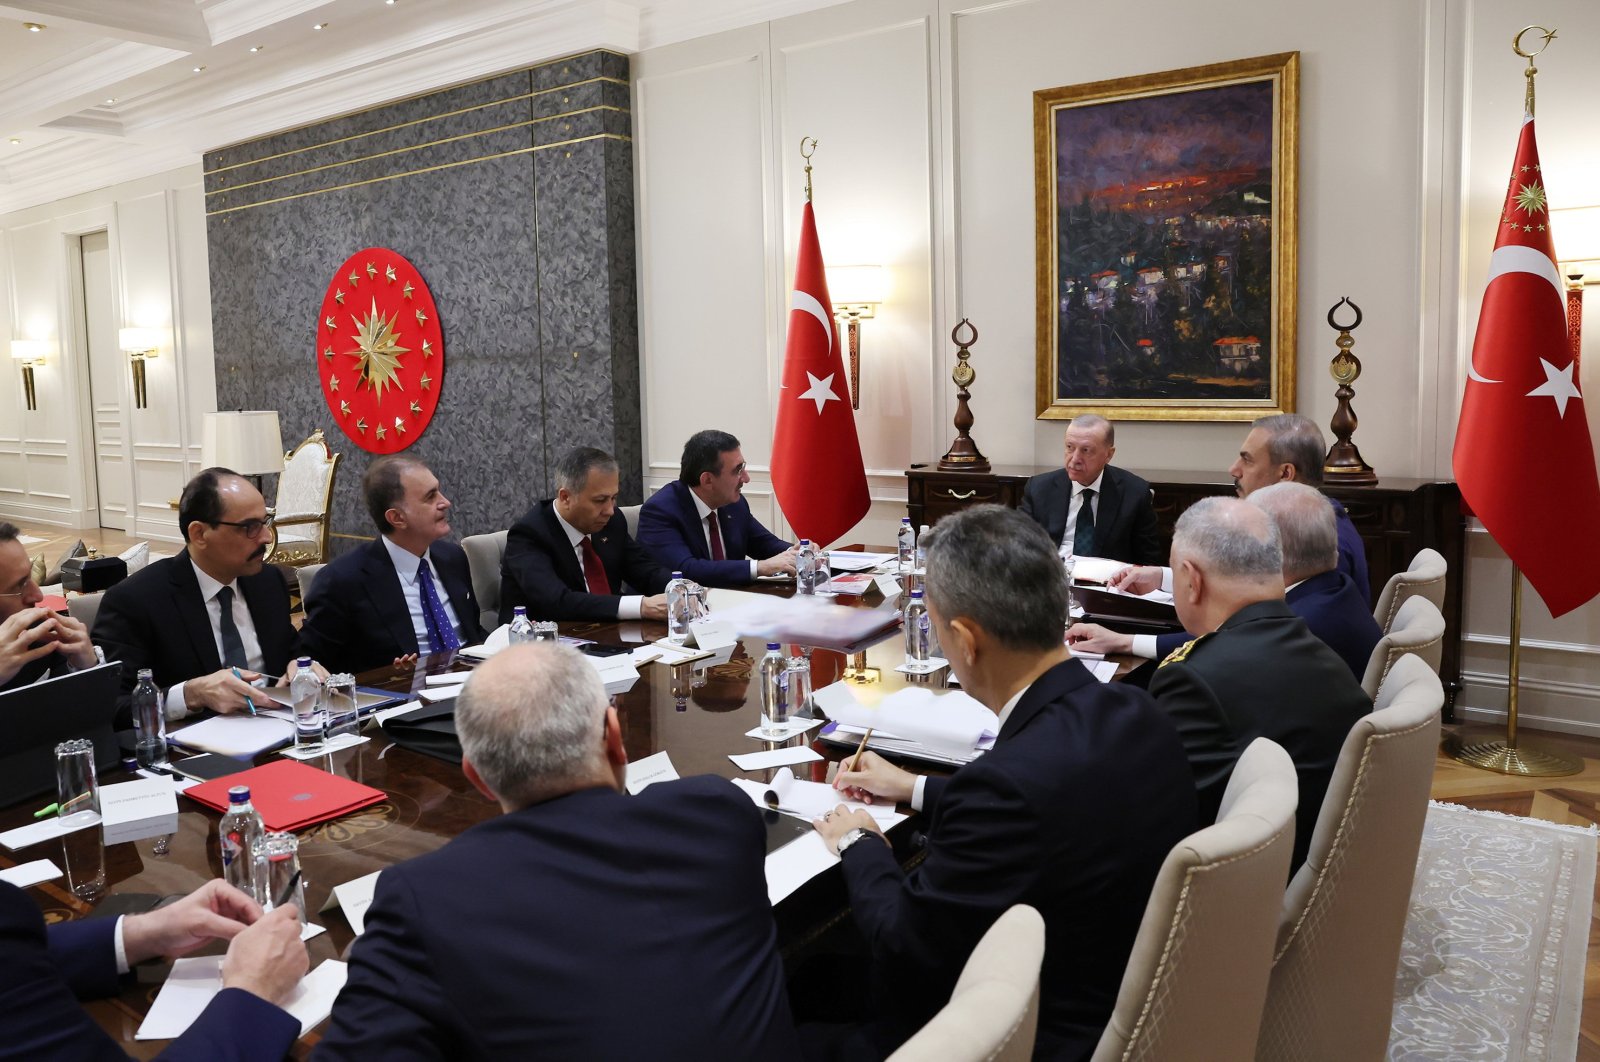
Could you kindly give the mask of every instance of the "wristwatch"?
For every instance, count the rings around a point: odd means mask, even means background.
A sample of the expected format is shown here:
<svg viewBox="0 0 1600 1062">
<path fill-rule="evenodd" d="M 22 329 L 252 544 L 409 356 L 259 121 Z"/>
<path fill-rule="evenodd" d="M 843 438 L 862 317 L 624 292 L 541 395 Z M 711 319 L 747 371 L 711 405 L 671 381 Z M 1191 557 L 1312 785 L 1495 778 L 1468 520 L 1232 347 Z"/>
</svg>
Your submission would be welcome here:
<svg viewBox="0 0 1600 1062">
<path fill-rule="evenodd" d="M 879 836 L 872 831 L 862 827 L 856 827 L 845 833 L 840 839 L 837 845 L 837 852 L 841 858 L 847 849 L 865 837 Z"/>
</svg>

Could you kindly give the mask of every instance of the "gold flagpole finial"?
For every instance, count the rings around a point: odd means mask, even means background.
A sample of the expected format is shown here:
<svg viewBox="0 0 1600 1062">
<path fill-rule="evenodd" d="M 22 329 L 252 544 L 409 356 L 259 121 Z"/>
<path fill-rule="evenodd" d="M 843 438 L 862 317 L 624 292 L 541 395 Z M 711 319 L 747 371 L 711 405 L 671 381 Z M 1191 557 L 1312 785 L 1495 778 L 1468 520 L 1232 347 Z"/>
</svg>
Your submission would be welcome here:
<svg viewBox="0 0 1600 1062">
<path fill-rule="evenodd" d="M 1529 116 L 1533 116 L 1535 107 L 1535 78 L 1538 71 L 1533 61 L 1535 56 L 1542 53 L 1557 36 L 1557 31 L 1549 30 L 1542 26 L 1530 25 L 1519 31 L 1513 38 L 1513 49 L 1516 54 L 1528 60 L 1524 74 L 1526 79 L 1525 110 Z M 1542 42 L 1538 48 L 1532 52 L 1524 50 L 1521 41 L 1524 35 L 1534 30 L 1542 34 Z"/>
<path fill-rule="evenodd" d="M 801 157 L 807 162 L 804 168 L 805 176 L 805 193 L 807 202 L 811 203 L 813 194 L 812 181 L 812 167 L 810 160 L 818 145 L 818 141 L 812 137 L 805 137 L 801 140 L 800 151 Z"/>
</svg>

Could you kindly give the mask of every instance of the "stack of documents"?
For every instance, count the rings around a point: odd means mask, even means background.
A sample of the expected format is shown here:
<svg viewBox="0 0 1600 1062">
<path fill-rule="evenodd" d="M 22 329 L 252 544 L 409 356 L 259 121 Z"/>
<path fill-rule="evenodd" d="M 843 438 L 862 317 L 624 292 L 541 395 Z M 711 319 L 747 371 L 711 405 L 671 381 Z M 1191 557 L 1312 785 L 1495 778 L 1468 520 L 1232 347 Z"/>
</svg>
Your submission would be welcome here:
<svg viewBox="0 0 1600 1062">
<path fill-rule="evenodd" d="M 890 636 L 899 627 L 900 615 L 896 610 L 854 608 L 811 597 L 782 598 L 758 596 L 756 600 L 717 611 L 716 620 L 730 625 L 740 634 L 782 643 L 795 643 L 852 652 Z"/>
<path fill-rule="evenodd" d="M 260 715 L 235 714 L 218 715 L 175 731 L 169 735 L 171 742 L 191 750 L 217 753 L 238 758 L 252 758 L 264 751 L 282 746 L 294 740 L 295 728 L 292 721 Z"/>
<path fill-rule="evenodd" d="M 991 747 L 999 729 L 998 716 L 963 691 L 936 692 L 922 687 L 906 687 L 870 705 L 856 698 L 856 689 L 839 681 L 816 691 L 816 704 L 836 723 L 820 735 L 841 744 L 856 739 L 872 728 L 871 748 L 944 763 L 966 763 Z"/>
<path fill-rule="evenodd" d="M 867 812 L 885 832 L 906 818 L 891 805 L 877 804 L 870 805 L 847 798 L 829 784 L 795 778 L 788 768 L 780 768 L 770 783 L 734 778 L 732 783 L 747 793 L 758 807 L 774 809 L 809 821 L 819 817 L 841 805 Z"/>
<path fill-rule="evenodd" d="M 898 561 L 898 553 L 879 553 L 849 550 L 838 550 L 829 552 L 828 557 L 829 567 L 835 570 L 850 572 L 863 572 L 870 571 L 890 562 Z"/>
</svg>

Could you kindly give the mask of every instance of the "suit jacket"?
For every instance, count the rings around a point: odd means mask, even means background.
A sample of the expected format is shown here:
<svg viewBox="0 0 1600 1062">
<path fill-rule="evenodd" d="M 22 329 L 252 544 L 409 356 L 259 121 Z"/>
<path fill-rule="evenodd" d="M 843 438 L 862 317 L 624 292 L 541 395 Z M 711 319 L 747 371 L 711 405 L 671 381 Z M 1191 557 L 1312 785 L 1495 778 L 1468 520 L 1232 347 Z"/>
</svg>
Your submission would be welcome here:
<svg viewBox="0 0 1600 1062">
<path fill-rule="evenodd" d="M 1145 692 L 1122 685 L 1100 684 L 1074 659 L 1043 674 L 1020 698 L 991 750 L 947 779 L 927 778 L 923 809 L 928 818 L 926 859 L 907 875 L 885 845 L 869 839 L 848 848 L 842 861 L 854 918 L 872 949 L 875 985 L 890 1016 L 876 1031 L 880 1049 L 888 1050 L 921 1026 L 947 999 L 971 950 L 1000 914 L 1015 903 L 1029 903 L 1041 912 L 1047 929 L 1036 1058 L 1088 1059 L 1111 1012 L 1156 873 L 1171 848 L 1195 826 L 1195 789 L 1177 734 Z"/>
<path fill-rule="evenodd" d="M 115 918 L 60 923 L 47 929 L 40 912 L 26 893 L 9 884 L 0 885 L 0 996 L 0 1059 L 125 1060 L 128 1056 L 82 1009 L 78 1000 L 113 995 L 119 988 L 114 946 Z M 215 1062 L 254 1060 L 276 1062 L 284 1057 L 300 1034 L 299 1022 L 280 1008 L 242 989 L 223 989 L 188 1030 L 161 1053 L 161 1059 Z"/>
<path fill-rule="evenodd" d="M 1161 565 L 1166 561 L 1148 482 L 1131 472 L 1107 464 L 1102 475 L 1100 496 L 1096 505 L 1094 555 L 1139 565 Z M 1040 524 L 1058 546 L 1069 532 L 1066 526 L 1067 514 L 1072 495 L 1072 483 L 1064 468 L 1030 477 L 1025 486 L 1021 510 Z"/>
<path fill-rule="evenodd" d="M 1337 499 L 1328 498 L 1335 512 L 1338 547 L 1338 570 L 1350 576 L 1362 600 L 1370 613 L 1372 606 L 1369 573 L 1363 541 L 1346 509 Z"/>
<path fill-rule="evenodd" d="M 155 683 L 161 688 L 216 672 L 222 665 L 208 613 L 189 555 L 186 550 L 173 557 L 156 561 L 106 591 L 90 636 L 104 651 L 107 659 L 122 662 L 122 686 L 116 725 L 120 730 L 132 727 L 131 696 L 139 668 L 152 668 Z M 238 578 L 238 587 L 247 604 L 262 651 L 264 674 L 281 675 L 296 655 L 300 639 L 291 622 L 289 597 L 282 573 L 268 565 L 259 573 Z"/>
<path fill-rule="evenodd" d="M 1253 603 L 1239 610 L 1214 632 L 1194 641 L 1182 659 L 1161 664 L 1150 683 L 1150 693 L 1176 726 L 1187 752 L 1199 793 L 1201 825 L 1212 824 L 1236 760 L 1255 737 L 1266 736 L 1282 745 L 1294 762 L 1300 787 L 1291 875 L 1302 862 L 1340 749 L 1349 729 L 1373 707 L 1346 663 L 1280 600 Z"/>
<path fill-rule="evenodd" d="M 699 776 L 653 785 L 634 797 L 603 787 L 576 791 L 473 826 L 438 850 L 384 869 L 316 1059 L 663 1059 L 797 1059 L 799 1055 L 764 877 L 765 828 L 751 800 L 722 778 Z"/>
<path fill-rule="evenodd" d="M 419 652 L 418 642 L 394 563 L 381 537 L 334 560 L 317 574 L 306 601 L 306 619 L 300 632 L 304 649 L 331 671 L 358 672 L 389 665 L 398 656 Z M 474 595 L 466 555 L 459 545 L 442 539 L 430 545 L 428 553 L 462 629 L 462 645 L 481 643 L 485 636 L 479 622 L 479 606 Z"/>
<path fill-rule="evenodd" d="M 624 582 L 645 595 L 661 594 L 670 576 L 627 532 L 625 517 L 617 511 L 603 530 L 590 536 L 607 574 L 613 595 L 589 594 L 578 558 L 557 518 L 552 499 L 539 502 L 510 529 L 502 565 L 500 622 L 510 621 L 515 605 L 525 605 L 531 619 L 609 621 L 616 619 Z"/>
<path fill-rule="evenodd" d="M 1358 682 L 1363 678 L 1368 661 L 1382 633 L 1352 579 L 1343 571 L 1331 569 L 1303 581 L 1286 593 L 1285 602 L 1291 611 L 1305 621 L 1309 630 L 1343 659 Z M 1163 659 L 1192 638 L 1186 632 L 1157 635 L 1157 660 Z"/>
<path fill-rule="evenodd" d="M 58 650 L 25 664 L 8 680 L 0 683 L 0 693 L 24 687 L 40 680 L 48 674 L 56 676 L 64 675 L 71 672 L 72 668 L 66 656 Z"/>
<path fill-rule="evenodd" d="M 762 560 L 789 549 L 790 544 L 772 534 L 751 514 L 748 501 L 743 497 L 716 510 L 726 560 L 712 561 L 703 523 L 699 518 L 693 494 L 681 481 L 673 481 L 652 495 L 641 508 L 637 539 L 668 571 L 682 571 L 686 577 L 708 587 L 736 587 L 752 582 L 749 559 Z"/>
</svg>

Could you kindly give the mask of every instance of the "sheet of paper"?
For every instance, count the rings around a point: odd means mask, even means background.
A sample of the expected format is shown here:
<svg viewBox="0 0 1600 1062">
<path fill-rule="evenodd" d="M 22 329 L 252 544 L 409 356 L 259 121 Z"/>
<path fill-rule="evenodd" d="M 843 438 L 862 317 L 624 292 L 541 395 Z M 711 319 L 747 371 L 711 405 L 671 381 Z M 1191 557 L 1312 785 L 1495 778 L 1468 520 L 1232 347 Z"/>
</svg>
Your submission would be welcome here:
<svg viewBox="0 0 1600 1062">
<path fill-rule="evenodd" d="M 1120 570 L 1130 566 L 1125 562 L 1112 559 L 1086 556 L 1079 556 L 1074 559 L 1073 573 L 1074 579 L 1088 582 L 1105 583 Z"/>
<path fill-rule="evenodd" d="M 807 746 L 799 746 L 739 755 L 730 753 L 729 758 L 740 770 L 749 771 L 821 760 L 823 757 Z"/>
<path fill-rule="evenodd" d="M 962 691 L 936 691 L 920 686 L 908 686 L 871 704 L 857 694 L 874 695 L 838 681 L 816 691 L 817 705 L 837 723 L 875 730 L 925 746 L 929 750 L 951 756 L 969 757 L 974 749 L 985 747 L 984 740 L 992 741 L 999 728 L 996 714 Z"/>
<path fill-rule="evenodd" d="M 279 719 L 245 714 L 215 716 L 171 733 L 170 740 L 184 747 L 242 758 L 250 758 L 266 750 L 293 741 L 294 724 Z"/>
<path fill-rule="evenodd" d="M 415 700 L 387 709 L 380 710 L 373 715 L 381 727 L 388 719 L 411 712 L 423 707 L 421 700 Z"/>
<path fill-rule="evenodd" d="M 754 739 L 764 741 L 783 741 L 807 732 L 823 723 L 823 719 L 790 718 L 783 726 L 784 733 L 780 736 L 769 736 L 765 734 L 760 726 L 746 732 L 745 736 Z"/>
<path fill-rule="evenodd" d="M 867 812 L 882 829 L 886 830 L 904 820 L 905 816 L 897 812 L 892 805 L 869 805 L 859 801 L 847 799 L 830 785 L 797 778 L 786 768 L 776 772 L 771 783 L 763 783 L 745 779 L 733 779 L 733 784 L 749 795 L 756 806 L 762 808 L 774 807 L 778 810 L 806 820 L 817 818 L 841 805 Z"/>
<path fill-rule="evenodd" d="M 63 872 L 50 859 L 39 859 L 0 871 L 0 880 L 19 888 L 25 888 L 61 877 Z"/>
<path fill-rule="evenodd" d="M 882 594 L 886 597 L 896 597 L 901 593 L 902 587 L 897 577 L 893 574 L 883 574 L 875 577 L 874 582 Z"/>
<path fill-rule="evenodd" d="M 325 742 L 320 750 L 309 752 L 303 751 L 293 746 L 280 750 L 283 756 L 302 761 L 317 759 L 322 756 L 370 741 L 370 737 L 354 734 L 343 734 Z"/>
<path fill-rule="evenodd" d="M 626 768 L 625 787 L 628 793 L 636 794 L 652 783 L 673 780 L 680 777 L 670 759 L 669 753 L 662 751 L 628 764 Z"/>
<path fill-rule="evenodd" d="M 334 899 L 357 936 L 364 932 L 364 920 L 365 914 L 373 899 L 378 878 L 381 871 L 376 871 L 336 886 L 331 891 Z"/>
<path fill-rule="evenodd" d="M 163 1040 L 176 1038 L 188 1029 L 222 988 L 222 955 L 178 958 L 135 1036 L 136 1040 Z M 326 960 L 304 978 L 284 1004 L 284 1008 L 300 1022 L 302 1037 L 330 1014 L 334 999 L 346 981 L 347 964 L 336 960 Z"/>
<path fill-rule="evenodd" d="M 433 687 L 444 686 L 456 686 L 463 685 L 471 676 L 471 672 L 449 672 L 440 674 L 431 674 L 424 677 L 425 686 Z"/>
<path fill-rule="evenodd" d="M 1087 665 L 1096 679 L 1103 683 L 1112 681 L 1116 676 L 1118 665 L 1116 661 L 1101 660 Z"/>
<path fill-rule="evenodd" d="M 858 551 L 835 550 L 830 552 L 828 558 L 831 568 L 841 571 L 866 571 L 874 568 L 887 561 L 899 559 L 897 553 L 877 553 Z"/>
<path fill-rule="evenodd" d="M 312 939 L 326 932 L 326 928 L 318 924 L 311 922 L 307 922 L 302 928 L 300 936 L 302 942 Z"/>
<path fill-rule="evenodd" d="M 417 691 L 417 699 L 425 704 L 433 704 L 457 698 L 463 687 L 459 685 L 449 685 L 440 687 L 432 687 Z"/>
<path fill-rule="evenodd" d="M 829 852 L 820 835 L 813 832 L 789 843 L 768 854 L 765 859 L 765 873 L 770 903 L 776 905 L 811 879 L 839 862 L 839 858 Z"/>
<path fill-rule="evenodd" d="M 53 815 L 29 824 L 0 834 L 0 844 L 13 851 L 19 850 L 44 841 L 53 840 L 88 826 L 100 826 L 98 817 L 86 822 L 75 823 L 69 827 L 63 827 L 59 818 Z"/>
</svg>

